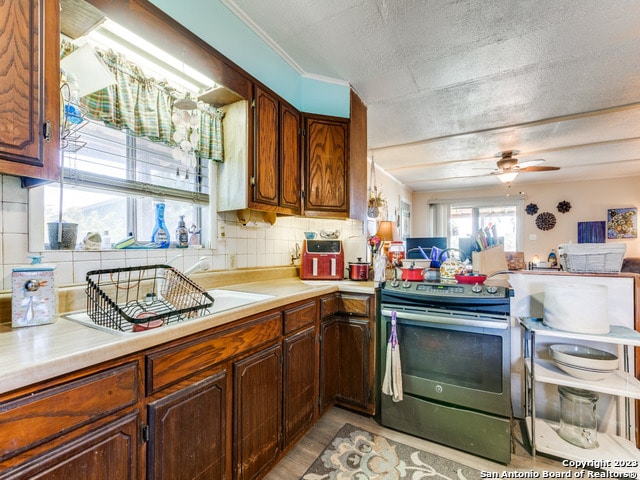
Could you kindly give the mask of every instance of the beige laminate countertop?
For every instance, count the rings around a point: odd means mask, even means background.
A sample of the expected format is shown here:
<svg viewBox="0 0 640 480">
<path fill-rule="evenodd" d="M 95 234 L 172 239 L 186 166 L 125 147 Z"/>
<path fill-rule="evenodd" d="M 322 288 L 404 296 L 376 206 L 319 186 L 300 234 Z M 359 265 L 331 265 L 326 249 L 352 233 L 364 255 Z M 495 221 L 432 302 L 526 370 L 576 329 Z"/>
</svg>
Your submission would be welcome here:
<svg viewBox="0 0 640 480">
<path fill-rule="evenodd" d="M 113 359 L 140 351 L 265 311 L 321 295 L 338 291 L 374 293 L 374 282 L 334 281 L 302 281 L 297 278 L 280 279 L 230 285 L 223 287 L 232 290 L 273 295 L 272 298 L 222 312 L 144 332 L 123 335 L 98 330 L 61 317 L 53 324 L 11 329 L 11 324 L 0 324 L 0 393 L 7 392 Z"/>
</svg>

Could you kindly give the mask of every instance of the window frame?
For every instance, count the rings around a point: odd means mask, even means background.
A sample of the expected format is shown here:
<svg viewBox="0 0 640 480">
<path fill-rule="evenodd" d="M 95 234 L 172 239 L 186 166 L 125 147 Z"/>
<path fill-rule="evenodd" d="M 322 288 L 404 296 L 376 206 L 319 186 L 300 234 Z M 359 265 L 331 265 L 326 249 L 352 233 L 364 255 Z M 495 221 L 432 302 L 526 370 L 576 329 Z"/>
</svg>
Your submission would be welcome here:
<svg viewBox="0 0 640 480">
<path fill-rule="evenodd" d="M 486 197 L 466 198 L 443 200 L 436 200 L 429 202 L 430 232 L 430 236 L 446 236 L 449 245 L 451 242 L 451 208 L 469 208 L 474 210 L 497 206 L 515 206 L 516 224 L 516 251 L 522 251 L 524 247 L 524 231 L 525 197 L 522 195 L 516 195 L 505 197 Z M 438 217 L 443 213 L 435 210 L 446 209 L 446 232 L 442 232 L 441 228 L 438 224 Z"/>
</svg>

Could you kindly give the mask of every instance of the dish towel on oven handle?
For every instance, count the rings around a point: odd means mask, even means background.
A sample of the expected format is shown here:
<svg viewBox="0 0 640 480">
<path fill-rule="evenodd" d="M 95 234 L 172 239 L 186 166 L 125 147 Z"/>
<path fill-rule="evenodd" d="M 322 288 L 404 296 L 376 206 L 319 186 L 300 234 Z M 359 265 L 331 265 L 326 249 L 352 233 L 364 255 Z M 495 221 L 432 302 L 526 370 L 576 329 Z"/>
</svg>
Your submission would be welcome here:
<svg viewBox="0 0 640 480">
<path fill-rule="evenodd" d="M 391 396 L 394 402 L 398 402 L 403 399 L 402 376 L 399 345 L 397 336 L 396 319 L 396 311 L 393 309 L 391 319 L 391 332 L 387 346 L 385 373 L 382 386 L 382 392 Z"/>
</svg>

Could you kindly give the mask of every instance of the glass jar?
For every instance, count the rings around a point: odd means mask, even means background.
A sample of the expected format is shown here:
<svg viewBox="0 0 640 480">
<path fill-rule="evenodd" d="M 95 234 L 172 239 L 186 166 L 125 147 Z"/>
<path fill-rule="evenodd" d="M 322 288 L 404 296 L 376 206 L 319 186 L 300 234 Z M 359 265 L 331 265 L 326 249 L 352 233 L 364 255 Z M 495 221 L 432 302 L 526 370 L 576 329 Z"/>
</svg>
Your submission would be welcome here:
<svg viewBox="0 0 640 480">
<path fill-rule="evenodd" d="M 391 265 L 397 266 L 402 264 L 402 261 L 405 257 L 405 249 L 403 241 L 391 241 L 388 250 L 388 260 Z"/>
<path fill-rule="evenodd" d="M 564 386 L 559 386 L 558 390 L 560 397 L 560 428 L 558 432 L 559 436 L 568 442 L 576 446 L 586 449 L 593 449 L 599 446 L 597 439 L 597 423 L 596 406 L 599 396 L 595 393 L 590 391 Z"/>
</svg>

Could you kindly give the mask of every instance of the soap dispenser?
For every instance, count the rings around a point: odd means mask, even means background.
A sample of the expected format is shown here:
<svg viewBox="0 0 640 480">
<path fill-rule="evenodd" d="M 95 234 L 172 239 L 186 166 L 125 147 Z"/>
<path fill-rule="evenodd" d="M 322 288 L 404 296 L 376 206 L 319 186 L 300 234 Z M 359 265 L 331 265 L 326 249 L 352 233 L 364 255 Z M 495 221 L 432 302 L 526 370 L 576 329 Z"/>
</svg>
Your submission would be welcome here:
<svg viewBox="0 0 640 480">
<path fill-rule="evenodd" d="M 187 248 L 189 244 L 189 232 L 186 227 L 184 219 L 184 215 L 180 215 L 177 229 L 176 230 L 176 239 L 178 248 Z"/>
<path fill-rule="evenodd" d="M 54 275 L 56 265 L 41 264 L 41 256 L 31 256 L 32 264 L 12 268 L 12 327 L 23 327 L 54 323 L 58 316 L 58 301 Z"/>
</svg>

